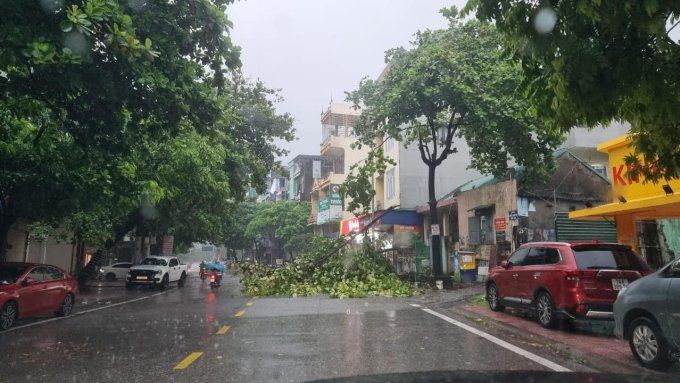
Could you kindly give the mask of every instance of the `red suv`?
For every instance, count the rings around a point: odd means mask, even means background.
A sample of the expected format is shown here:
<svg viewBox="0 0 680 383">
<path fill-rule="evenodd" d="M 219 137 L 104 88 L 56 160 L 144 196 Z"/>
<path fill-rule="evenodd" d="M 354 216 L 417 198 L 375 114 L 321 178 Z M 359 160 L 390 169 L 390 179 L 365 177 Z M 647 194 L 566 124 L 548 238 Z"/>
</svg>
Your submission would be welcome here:
<svg viewBox="0 0 680 383">
<path fill-rule="evenodd" d="M 59 316 L 69 315 L 73 308 L 78 290 L 77 282 L 62 270 L 56 267 L 48 265 L 27 263 L 0 263 L 0 330 L 6 330 L 12 326 L 15 320 L 47 313 L 53 313 Z"/>
<path fill-rule="evenodd" d="M 647 264 L 632 251 L 630 247 L 618 244 L 586 243 L 535 242 L 523 245 L 498 267 L 492 268 L 486 287 L 486 297 L 491 309 L 495 311 L 501 311 L 507 306 L 530 309 L 536 312 L 539 323 L 546 328 L 555 328 L 560 320 L 585 319 L 598 319 L 613 320 L 613 304 L 620 290 L 626 287 L 631 282 L 651 272 Z"/>
</svg>

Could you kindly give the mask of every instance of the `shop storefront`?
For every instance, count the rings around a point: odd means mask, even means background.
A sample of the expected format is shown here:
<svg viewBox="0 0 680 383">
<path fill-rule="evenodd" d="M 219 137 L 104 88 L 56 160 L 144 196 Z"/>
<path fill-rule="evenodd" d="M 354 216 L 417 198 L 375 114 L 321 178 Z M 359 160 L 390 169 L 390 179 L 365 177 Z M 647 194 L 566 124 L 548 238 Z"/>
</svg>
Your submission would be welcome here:
<svg viewBox="0 0 680 383">
<path fill-rule="evenodd" d="M 611 197 L 612 203 L 570 212 L 568 218 L 616 221 L 618 242 L 629 245 L 639 252 L 653 268 L 659 268 L 680 254 L 680 180 L 675 179 L 654 183 L 650 181 L 646 182 L 642 175 L 633 176 L 625 162 L 625 158 L 633 153 L 630 139 L 625 135 L 598 145 L 598 150 L 608 153 L 611 173 Z"/>
<path fill-rule="evenodd" d="M 373 216 L 369 215 L 356 217 L 341 221 L 339 230 L 342 235 L 356 234 L 353 243 L 360 244 L 365 240 L 362 230 L 376 217 L 380 217 L 367 231 L 366 235 L 370 236 L 375 241 L 380 243 L 384 256 L 393 264 L 395 271 L 399 274 L 407 274 L 413 272 L 416 255 L 414 251 L 414 240 L 422 236 L 422 217 L 412 210 L 394 210 L 386 213 L 376 212 Z"/>
</svg>

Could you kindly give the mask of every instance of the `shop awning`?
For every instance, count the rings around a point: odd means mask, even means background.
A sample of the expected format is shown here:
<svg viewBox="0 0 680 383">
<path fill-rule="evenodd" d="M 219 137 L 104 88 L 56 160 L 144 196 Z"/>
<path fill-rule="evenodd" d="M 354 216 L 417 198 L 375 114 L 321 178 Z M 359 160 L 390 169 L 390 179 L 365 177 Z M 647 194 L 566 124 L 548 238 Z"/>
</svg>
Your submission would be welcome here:
<svg viewBox="0 0 680 383">
<path fill-rule="evenodd" d="M 381 225 L 422 225 L 423 221 L 423 217 L 417 214 L 417 212 L 412 210 L 393 210 L 386 213 L 381 217 L 380 222 Z"/>
<path fill-rule="evenodd" d="M 613 203 L 594 207 L 570 212 L 569 219 L 602 219 L 605 217 L 614 217 L 620 215 L 633 214 L 641 218 L 647 217 L 652 218 L 657 218 L 680 217 L 680 194 L 674 194 L 670 195 L 658 196 L 617 203 Z"/>
</svg>

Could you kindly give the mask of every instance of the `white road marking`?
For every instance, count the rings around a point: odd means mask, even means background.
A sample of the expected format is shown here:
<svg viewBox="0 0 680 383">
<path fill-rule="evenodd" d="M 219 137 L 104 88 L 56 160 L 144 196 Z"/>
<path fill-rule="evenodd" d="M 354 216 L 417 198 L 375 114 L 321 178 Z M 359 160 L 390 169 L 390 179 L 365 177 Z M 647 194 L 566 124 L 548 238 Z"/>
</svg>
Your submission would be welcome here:
<svg viewBox="0 0 680 383">
<path fill-rule="evenodd" d="M 421 305 L 413 303 L 409 304 L 413 307 L 415 307 L 420 308 L 421 306 Z"/>
<path fill-rule="evenodd" d="M 161 292 L 146 296 L 126 301 L 116 303 L 100 307 L 85 310 L 76 312 L 68 316 L 62 317 L 56 317 L 35 322 L 13 327 L 2 332 L 5 333 L 28 327 L 29 327 L 65 319 L 82 315 L 88 313 L 105 309 L 126 304 L 158 296 L 166 293 L 170 291 L 170 290 Z"/>
<path fill-rule="evenodd" d="M 506 349 L 544 366 L 554 371 L 563 372 L 571 372 L 571 370 L 544 358 L 516 346 L 471 326 L 465 324 L 449 317 L 427 308 L 422 308 L 422 310 L 443 320 L 481 337 L 489 341 Z"/>
</svg>

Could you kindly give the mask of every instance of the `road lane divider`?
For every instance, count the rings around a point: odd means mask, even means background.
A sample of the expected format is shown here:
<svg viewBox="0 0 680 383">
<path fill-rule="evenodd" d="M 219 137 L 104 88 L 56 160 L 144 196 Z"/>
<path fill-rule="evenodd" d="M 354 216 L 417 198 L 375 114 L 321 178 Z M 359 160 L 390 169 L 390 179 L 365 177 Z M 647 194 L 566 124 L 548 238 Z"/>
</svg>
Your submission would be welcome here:
<svg viewBox="0 0 680 383">
<path fill-rule="evenodd" d="M 246 305 L 247 306 L 249 307 L 253 305 L 253 302 L 251 301 L 249 302 L 247 302 Z"/>
<path fill-rule="evenodd" d="M 514 345 L 494 336 L 469 325 L 463 323 L 433 310 L 426 308 L 421 308 L 422 311 L 437 317 L 445 321 L 458 327 L 481 337 L 495 344 L 552 370 L 559 372 L 571 372 L 571 370 L 567 368 L 542 357 Z"/>
<path fill-rule="evenodd" d="M 230 327 L 229 325 L 223 325 L 217 332 L 217 334 L 221 334 L 219 335 L 225 334 L 229 331 Z"/>
<path fill-rule="evenodd" d="M 234 314 L 234 317 L 241 317 L 245 314 L 245 310 L 240 310 Z"/>
<path fill-rule="evenodd" d="M 173 368 L 176 370 L 180 370 L 185 369 L 188 367 L 195 361 L 203 355 L 203 352 L 193 352 L 190 354 Z"/>
</svg>

